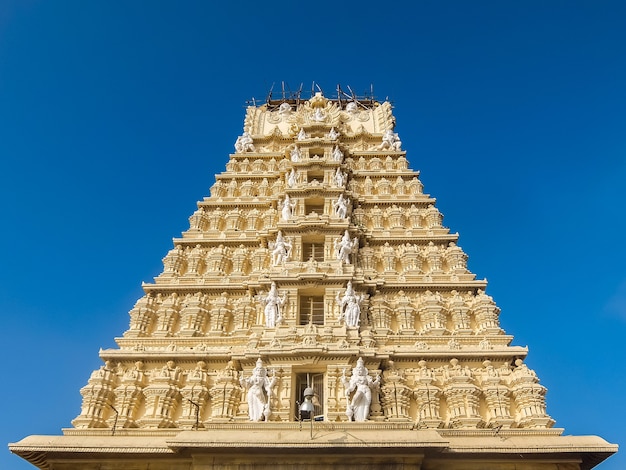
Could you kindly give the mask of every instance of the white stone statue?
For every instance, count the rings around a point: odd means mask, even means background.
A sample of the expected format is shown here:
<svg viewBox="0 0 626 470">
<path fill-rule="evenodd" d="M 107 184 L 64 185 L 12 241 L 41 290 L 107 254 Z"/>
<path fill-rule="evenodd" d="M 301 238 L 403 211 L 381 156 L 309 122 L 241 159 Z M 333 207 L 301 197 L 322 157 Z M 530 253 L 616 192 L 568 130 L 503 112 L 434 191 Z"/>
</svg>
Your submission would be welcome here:
<svg viewBox="0 0 626 470">
<path fill-rule="evenodd" d="M 282 322 L 282 314 L 281 309 L 286 301 L 286 293 L 280 298 L 275 282 L 272 282 L 270 290 L 266 296 L 261 298 L 261 301 L 266 304 L 264 310 L 266 327 L 273 328 Z"/>
<path fill-rule="evenodd" d="M 248 390 L 247 395 L 248 411 L 250 421 L 257 421 L 268 420 L 271 414 L 271 402 L 272 390 L 277 378 L 273 375 L 271 379 L 268 377 L 267 370 L 263 365 L 262 360 L 259 358 L 256 363 L 256 367 L 252 370 L 252 377 L 245 379 L 242 372 L 240 379 L 240 383 L 243 388 Z"/>
<path fill-rule="evenodd" d="M 340 194 L 337 200 L 333 202 L 333 206 L 335 215 L 343 220 L 347 217 L 348 207 L 350 203 L 350 198 L 344 198 L 343 194 Z"/>
<path fill-rule="evenodd" d="M 298 147 L 296 146 L 294 146 L 290 151 L 290 157 L 292 162 L 300 162 L 301 160 L 301 153 Z"/>
<path fill-rule="evenodd" d="M 352 286 L 351 281 L 348 281 L 344 295 L 340 298 L 339 293 L 337 293 L 336 298 L 337 303 L 339 303 L 341 312 L 339 317 L 339 321 L 345 321 L 346 326 L 355 328 L 359 326 L 361 313 L 360 304 L 364 298 L 364 294 L 356 294 Z"/>
<path fill-rule="evenodd" d="M 318 122 L 323 122 L 325 119 L 325 115 L 323 111 L 320 107 L 317 107 L 312 117 L 312 120 Z"/>
<path fill-rule="evenodd" d="M 302 127 L 297 135 L 297 140 L 300 141 L 306 140 L 308 137 L 308 136 Z"/>
<path fill-rule="evenodd" d="M 334 175 L 334 179 L 336 186 L 340 187 L 344 187 L 347 179 L 347 173 L 340 171 L 342 170 L 338 167 Z"/>
<path fill-rule="evenodd" d="M 290 116 L 292 109 L 289 103 L 285 102 L 283 102 L 279 107 L 279 114 L 282 118 L 284 120 L 288 118 Z"/>
<path fill-rule="evenodd" d="M 377 149 L 381 150 L 385 150 L 385 149 L 398 151 L 401 150 L 401 142 L 397 133 L 394 133 L 390 128 L 383 133 L 382 142 Z"/>
<path fill-rule="evenodd" d="M 356 237 L 350 240 L 349 234 L 347 229 L 343 236 L 335 240 L 335 245 L 336 259 L 340 260 L 346 264 L 350 264 L 350 254 L 355 253 L 358 247 L 358 238 Z"/>
<path fill-rule="evenodd" d="M 330 131 L 327 135 L 327 138 L 330 140 L 336 140 L 339 136 L 340 134 L 336 131 L 334 127 L 332 127 Z"/>
<path fill-rule="evenodd" d="M 335 146 L 332 153 L 333 160 L 338 161 L 342 161 L 344 155 L 342 151 L 340 150 L 339 146 Z"/>
<path fill-rule="evenodd" d="M 292 168 L 290 172 L 286 175 L 286 182 L 288 187 L 291 188 L 295 187 L 297 182 L 297 172 Z"/>
<path fill-rule="evenodd" d="M 291 201 L 289 197 L 289 195 L 285 195 L 285 198 L 281 205 L 281 216 L 283 220 L 287 221 L 291 219 L 293 215 L 293 209 L 294 211 L 296 205 L 296 201 Z"/>
<path fill-rule="evenodd" d="M 250 151 L 253 152 L 255 151 L 255 147 L 253 143 L 253 140 L 250 134 L 246 130 L 242 135 L 238 137 L 236 141 L 235 146 L 236 153 L 242 153 Z"/>
<path fill-rule="evenodd" d="M 350 420 L 362 422 L 367 420 L 369 416 L 372 399 L 372 391 L 377 392 L 380 382 L 380 375 L 373 379 L 368 375 L 368 371 L 365 367 L 362 358 L 359 358 L 350 378 L 347 378 L 344 369 L 341 379 L 345 389 L 346 396 L 349 402 L 347 407 L 346 414 Z M 350 396 L 353 392 L 351 401 Z"/>
<path fill-rule="evenodd" d="M 358 112 L 358 110 L 356 102 L 349 102 L 346 106 L 346 112 L 347 112 L 352 115 Z"/>
<path fill-rule="evenodd" d="M 270 242 L 271 255 L 272 259 L 272 265 L 277 266 L 283 264 L 290 259 L 293 245 L 291 240 L 288 238 L 284 238 L 280 230 L 277 235 L 276 242 Z"/>
</svg>

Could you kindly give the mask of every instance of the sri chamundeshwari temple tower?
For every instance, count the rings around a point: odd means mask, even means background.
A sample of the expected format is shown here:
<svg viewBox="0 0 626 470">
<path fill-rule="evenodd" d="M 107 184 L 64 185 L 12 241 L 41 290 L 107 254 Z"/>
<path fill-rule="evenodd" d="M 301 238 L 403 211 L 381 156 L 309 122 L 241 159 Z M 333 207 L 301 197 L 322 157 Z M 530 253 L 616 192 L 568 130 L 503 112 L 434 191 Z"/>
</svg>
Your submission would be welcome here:
<svg viewBox="0 0 626 470">
<path fill-rule="evenodd" d="M 224 170 L 189 219 L 190 225 L 163 259 L 164 269 L 130 311 L 130 328 L 117 340 L 118 348 L 100 351 L 103 365 L 92 373 L 82 390 L 82 409 L 62 436 L 29 436 L 10 449 L 42 469 L 155 470 L 336 468 L 341 469 L 533 469 L 568 470 L 592 468 L 618 449 L 597 436 L 563 436 L 546 410 L 546 389 L 524 361 L 528 349 L 514 345 L 499 323 L 500 310 L 486 291 L 486 283 L 467 270 L 467 256 L 443 222 L 434 198 L 425 193 L 417 171 L 411 169 L 395 126 L 391 104 L 368 98 L 330 99 L 317 92 L 308 101 L 296 96 L 248 107 L 243 128 Z"/>
</svg>

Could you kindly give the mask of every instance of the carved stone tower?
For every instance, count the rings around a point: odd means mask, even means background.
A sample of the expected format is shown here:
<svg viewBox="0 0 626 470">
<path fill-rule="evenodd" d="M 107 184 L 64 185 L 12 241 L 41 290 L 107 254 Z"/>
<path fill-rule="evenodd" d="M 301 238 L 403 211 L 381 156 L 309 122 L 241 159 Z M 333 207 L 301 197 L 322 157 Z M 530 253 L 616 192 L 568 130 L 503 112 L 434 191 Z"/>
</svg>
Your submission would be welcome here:
<svg viewBox="0 0 626 470">
<path fill-rule="evenodd" d="M 93 373 L 82 390 L 82 410 L 62 436 L 30 436 L 10 449 L 43 469 L 175 469 L 277 468 L 502 469 L 590 469 L 617 449 L 596 436 L 564 437 L 546 411 L 545 392 L 536 374 L 524 364 L 527 348 L 511 345 L 513 339 L 500 328 L 498 307 L 485 292 L 487 285 L 467 269 L 467 256 L 444 224 L 433 198 L 424 193 L 418 172 L 410 168 L 397 133 L 391 105 L 370 99 L 328 99 L 318 92 L 307 101 L 296 97 L 248 108 L 243 131 L 223 172 L 189 219 L 190 225 L 163 259 L 164 269 L 130 311 L 130 326 L 113 349 L 100 351 L 104 365 Z"/>
</svg>

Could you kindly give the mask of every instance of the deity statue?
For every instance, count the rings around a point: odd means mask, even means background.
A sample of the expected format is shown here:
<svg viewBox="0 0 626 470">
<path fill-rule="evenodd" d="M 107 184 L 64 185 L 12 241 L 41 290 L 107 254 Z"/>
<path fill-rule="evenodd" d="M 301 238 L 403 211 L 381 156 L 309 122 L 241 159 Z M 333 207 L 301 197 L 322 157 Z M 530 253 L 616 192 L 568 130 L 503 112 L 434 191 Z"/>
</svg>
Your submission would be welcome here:
<svg viewBox="0 0 626 470">
<path fill-rule="evenodd" d="M 330 131 L 327 135 L 327 138 L 331 140 L 334 140 L 338 138 L 340 134 L 336 131 L 334 127 L 332 127 Z"/>
<path fill-rule="evenodd" d="M 351 281 L 348 281 L 344 295 L 340 298 L 339 292 L 336 295 L 336 300 L 340 305 L 341 312 L 338 320 L 345 322 L 346 326 L 355 328 L 359 326 L 361 314 L 360 304 L 364 298 L 364 294 L 356 294 L 352 286 Z"/>
<path fill-rule="evenodd" d="M 286 294 L 283 294 L 282 299 L 279 295 L 275 282 L 272 282 L 270 290 L 266 296 L 261 298 L 261 301 L 266 304 L 264 310 L 266 327 L 273 328 L 282 322 L 282 318 L 281 307 L 286 303 Z"/>
<path fill-rule="evenodd" d="M 340 149 L 339 146 L 336 145 L 333 150 L 332 155 L 333 160 L 336 161 L 341 162 L 343 158 L 344 154 L 343 153 Z"/>
<path fill-rule="evenodd" d="M 297 180 L 297 175 L 296 170 L 292 168 L 290 172 L 291 173 L 286 174 L 286 181 L 287 185 L 289 188 L 293 188 L 296 186 Z"/>
<path fill-rule="evenodd" d="M 282 203 L 281 211 L 281 215 L 283 220 L 287 221 L 291 219 L 293 215 L 293 211 L 296 205 L 296 201 L 291 202 L 289 195 L 285 195 L 285 199 Z"/>
<path fill-rule="evenodd" d="M 321 108 L 317 107 L 312 117 L 312 120 L 318 122 L 322 122 L 325 120 L 325 116 L 324 113 Z"/>
<path fill-rule="evenodd" d="M 285 121 L 290 115 L 292 110 L 290 104 L 286 102 L 283 102 L 279 107 L 279 114 Z"/>
<path fill-rule="evenodd" d="M 359 242 L 357 237 L 352 238 L 351 240 L 347 229 L 344 234 L 341 238 L 337 238 L 334 243 L 334 246 L 336 254 L 336 259 L 346 263 L 346 264 L 350 264 L 350 256 L 352 253 L 356 253 L 358 246 Z"/>
<path fill-rule="evenodd" d="M 255 147 L 253 143 L 253 140 L 250 134 L 246 130 L 242 135 L 237 138 L 235 145 L 236 153 L 242 153 L 250 151 L 253 152 L 255 151 Z"/>
<path fill-rule="evenodd" d="M 307 135 L 303 128 L 302 127 L 297 135 L 297 140 L 300 141 L 306 140 L 308 136 Z"/>
<path fill-rule="evenodd" d="M 275 242 L 269 244 L 271 250 L 272 264 L 273 266 L 277 266 L 289 260 L 291 256 L 293 244 L 289 238 L 284 238 L 281 231 L 279 231 Z"/>
<path fill-rule="evenodd" d="M 337 200 L 333 202 L 333 206 L 335 214 L 339 218 L 343 219 L 347 217 L 348 206 L 350 203 L 350 198 L 344 198 L 343 194 L 340 194 Z"/>
<path fill-rule="evenodd" d="M 399 151 L 401 150 L 401 142 L 397 133 L 394 133 L 390 128 L 383 133 L 382 142 L 377 149 L 382 150 L 386 150 L 384 149 Z"/>
<path fill-rule="evenodd" d="M 344 187 L 347 179 L 347 173 L 340 171 L 342 170 L 338 167 L 334 175 L 334 181 L 337 187 Z"/>
<path fill-rule="evenodd" d="M 294 146 L 290 151 L 290 157 L 292 162 L 300 162 L 301 160 L 301 153 L 298 147 L 296 146 Z"/>
<path fill-rule="evenodd" d="M 250 378 L 244 378 L 243 373 L 241 374 L 240 383 L 243 388 L 248 390 L 247 394 L 248 410 L 250 421 L 257 421 L 268 420 L 271 414 L 270 403 L 271 403 L 272 389 L 275 386 L 276 378 L 274 374 L 271 379 L 268 377 L 267 370 L 263 365 L 262 360 L 259 358 Z"/>
<path fill-rule="evenodd" d="M 345 393 L 349 403 L 347 407 L 346 414 L 350 420 L 361 422 L 366 421 L 370 412 L 370 407 L 372 400 L 372 391 L 376 392 L 380 384 L 380 376 L 378 376 L 374 380 L 368 375 L 368 371 L 365 367 L 362 358 L 359 358 L 350 378 L 347 378 L 344 369 L 341 379 L 345 389 Z M 351 400 L 348 399 L 353 391 L 354 393 Z"/>
</svg>

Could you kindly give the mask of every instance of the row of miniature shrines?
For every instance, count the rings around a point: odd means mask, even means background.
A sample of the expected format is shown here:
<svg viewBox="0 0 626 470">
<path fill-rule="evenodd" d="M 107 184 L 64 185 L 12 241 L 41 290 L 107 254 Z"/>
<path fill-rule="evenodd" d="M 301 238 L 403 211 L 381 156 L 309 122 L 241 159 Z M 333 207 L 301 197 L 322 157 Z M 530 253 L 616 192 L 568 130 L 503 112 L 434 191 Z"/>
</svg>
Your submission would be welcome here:
<svg viewBox="0 0 626 470">
<path fill-rule="evenodd" d="M 345 289 L 330 288 L 326 296 L 321 292 L 320 300 L 323 310 L 318 324 L 338 325 L 343 322 L 352 327 L 368 325 L 379 331 L 404 335 L 415 334 L 433 335 L 460 334 L 501 334 L 498 317 L 499 311 L 492 298 L 482 291 L 461 293 L 454 290 L 444 294 L 428 291 L 408 295 L 402 290 L 396 293 L 371 295 L 357 294 L 351 284 Z M 200 292 L 193 294 L 147 295 L 141 298 L 130 312 L 130 327 L 124 337 L 138 337 L 203 336 L 209 334 L 229 334 L 236 332 L 247 335 L 253 326 L 275 327 L 279 317 L 284 325 L 300 325 L 312 319 L 300 315 L 309 296 L 299 296 L 296 289 L 282 290 L 272 286 L 275 290 L 257 295 L 212 295 Z M 351 321 L 342 317 L 350 305 L 346 296 L 354 295 L 358 301 L 354 311 L 358 313 L 358 317 Z M 275 301 L 276 313 L 266 311 L 268 301 Z M 279 306 L 276 298 L 283 299 Z M 274 315 L 273 321 L 266 317 Z M 294 335 L 294 341 L 300 340 Z"/>
<path fill-rule="evenodd" d="M 157 281 L 180 276 L 186 277 L 234 275 L 239 276 L 265 272 L 271 267 L 286 267 L 285 263 L 294 261 L 305 262 L 312 260 L 318 262 L 340 261 L 336 249 L 332 248 L 330 243 L 316 245 L 314 253 L 310 243 L 293 240 L 289 237 L 283 242 L 289 246 L 285 251 L 263 246 L 251 247 L 241 244 L 232 248 L 221 243 L 208 249 L 197 243 L 194 247 L 178 245 L 163 258 L 164 270 Z M 356 267 L 368 272 L 412 274 L 434 274 L 467 273 L 466 263 L 467 255 L 451 241 L 447 247 L 430 242 L 425 247 L 414 243 L 409 243 L 394 245 L 387 242 L 379 246 L 367 244 L 361 248 L 355 248 Z"/>
<path fill-rule="evenodd" d="M 462 363 L 453 357 L 448 363 L 432 368 L 422 359 L 416 367 L 401 368 L 389 361 L 384 370 L 376 369 L 372 375 L 360 358 L 348 376 L 349 365 L 335 364 L 327 365 L 324 382 L 324 402 L 320 406 L 328 421 L 380 421 L 415 422 L 418 427 L 436 428 L 519 427 L 548 427 L 552 422 L 545 409 L 545 388 L 539 384 L 535 373 L 518 359 L 513 365 L 507 361 L 495 367 L 489 360 L 478 363 Z M 260 358 L 253 369 L 237 370 L 232 361 L 211 370 L 203 360 L 194 365 L 185 363 L 181 368 L 173 359 L 161 367 L 149 368 L 142 362 L 113 364 L 109 361 L 91 375 L 87 385 L 81 391 L 83 402 L 81 413 L 73 422 L 75 427 L 105 428 L 197 428 L 213 422 L 224 422 L 240 420 L 263 421 L 292 421 L 297 418 L 293 367 L 288 363 L 265 368 Z M 359 385 L 366 388 L 371 397 L 366 410 L 347 396 Z"/>
</svg>

